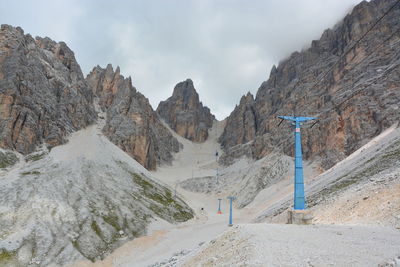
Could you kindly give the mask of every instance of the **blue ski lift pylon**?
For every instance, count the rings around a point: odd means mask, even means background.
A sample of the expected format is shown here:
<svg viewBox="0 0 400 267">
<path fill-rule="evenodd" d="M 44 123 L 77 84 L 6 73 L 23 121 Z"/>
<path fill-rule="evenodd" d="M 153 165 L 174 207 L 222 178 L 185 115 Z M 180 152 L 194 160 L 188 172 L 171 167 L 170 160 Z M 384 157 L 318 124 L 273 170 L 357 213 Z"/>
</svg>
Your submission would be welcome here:
<svg viewBox="0 0 400 267">
<path fill-rule="evenodd" d="M 302 155 L 301 132 L 300 130 L 302 122 L 319 119 L 315 117 L 306 117 L 284 116 L 277 116 L 282 120 L 278 126 L 285 120 L 291 121 L 295 127 L 295 173 L 294 196 L 294 210 L 303 210 L 306 208 L 306 204 L 304 190 L 304 181 L 303 172 Z M 313 126 L 316 124 L 314 122 Z"/>
</svg>

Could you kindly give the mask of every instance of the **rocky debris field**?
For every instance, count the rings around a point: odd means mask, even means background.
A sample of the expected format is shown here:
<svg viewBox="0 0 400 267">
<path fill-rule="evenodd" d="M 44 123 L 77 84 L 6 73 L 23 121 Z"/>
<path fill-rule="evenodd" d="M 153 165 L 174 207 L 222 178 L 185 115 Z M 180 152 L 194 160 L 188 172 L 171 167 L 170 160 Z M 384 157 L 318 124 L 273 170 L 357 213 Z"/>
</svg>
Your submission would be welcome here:
<svg viewBox="0 0 400 267">
<path fill-rule="evenodd" d="M 270 224 L 259 223 L 261 224 L 242 224 L 234 227 L 190 255 L 189 259 L 182 258 L 178 265 L 187 267 L 198 266 L 289 266 L 358 266 L 362 267 L 373 266 L 400 266 L 400 232 L 392 228 L 377 227 L 333 225 L 310 225 L 306 226 L 298 225 Z"/>
<path fill-rule="evenodd" d="M 194 217 L 193 210 L 185 204 L 179 196 L 174 197 L 172 189 L 161 182 L 155 180 L 146 169 L 109 141 L 100 131 L 101 127 L 91 126 L 73 134 L 66 145 L 57 146 L 49 152 L 45 147 L 40 151 L 22 158 L 21 162 L 0 172 L 0 265 L 4 264 L 12 266 L 26 266 L 30 264 L 34 266 L 63 266 L 74 261 L 87 259 L 94 261 L 102 259 L 115 249 L 130 240 L 146 234 L 148 225 L 155 220 L 160 219 L 173 224 L 186 221 Z"/>
<path fill-rule="evenodd" d="M 315 215 L 314 221 L 320 223 L 332 223 L 375 224 L 396 227 L 400 226 L 397 217 L 400 217 L 400 204 L 399 200 L 400 172 L 399 166 L 400 160 L 400 129 L 396 124 L 391 127 L 330 169 L 315 178 L 309 183 L 305 185 L 308 206 Z M 255 221 L 285 222 L 286 218 L 286 211 L 292 204 L 292 195 L 288 194 L 286 198 L 274 203 L 259 214 Z"/>
</svg>

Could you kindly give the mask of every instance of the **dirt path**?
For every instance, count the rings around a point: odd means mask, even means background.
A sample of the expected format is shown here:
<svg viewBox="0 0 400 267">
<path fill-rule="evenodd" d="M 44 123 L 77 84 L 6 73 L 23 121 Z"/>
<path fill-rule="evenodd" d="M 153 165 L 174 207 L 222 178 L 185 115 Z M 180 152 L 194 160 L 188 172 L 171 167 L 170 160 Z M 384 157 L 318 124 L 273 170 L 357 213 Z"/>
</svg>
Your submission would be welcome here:
<svg viewBox="0 0 400 267">
<path fill-rule="evenodd" d="M 193 143 L 173 133 L 184 146 L 183 150 L 176 154 L 172 166 L 161 166 L 152 176 L 175 189 L 193 209 L 196 213 L 195 219 L 179 225 L 173 225 L 159 220 L 152 224 L 147 235 L 126 243 L 103 261 L 92 265 L 83 262 L 73 267 L 110 266 L 128 267 L 133 266 L 179 266 L 188 261 L 185 266 L 261 266 L 266 264 L 272 266 L 374 266 L 384 260 L 389 260 L 400 255 L 400 232 L 394 229 L 380 227 L 319 225 L 315 226 L 297 226 L 262 224 L 248 224 L 228 231 L 228 202 L 224 193 L 216 194 L 210 193 L 206 194 L 190 192 L 176 185 L 181 181 L 194 177 L 215 176 L 218 165 L 215 156 L 216 151 L 221 152 L 217 140 L 218 132 L 222 133 L 223 123 L 219 122 L 211 129 L 209 139 L 201 144 Z M 286 178 L 266 188 L 258 194 L 254 201 L 242 210 L 233 209 L 234 223 L 248 223 L 264 212 L 266 208 L 291 196 L 293 191 L 292 176 Z M 332 213 L 332 210 L 339 210 L 355 204 L 344 199 L 327 209 L 320 209 L 317 218 L 326 218 L 319 223 L 336 221 L 348 224 L 347 218 L 333 218 L 331 214 L 342 214 L 341 212 Z M 341 174 L 347 171 L 359 157 L 365 156 L 366 148 L 379 141 L 377 137 L 364 147 L 364 153 L 357 152 L 337 167 Z M 363 192 L 356 199 L 376 206 L 374 215 L 379 217 L 380 199 L 371 195 L 367 200 Z M 321 182 L 314 175 L 318 171 L 305 163 L 306 183 Z M 391 198 L 398 197 L 398 186 L 382 188 L 380 193 Z M 222 215 L 217 214 L 218 198 L 222 198 Z M 398 201 L 385 200 L 388 206 L 398 207 Z M 362 205 L 353 214 L 366 214 Z M 356 265 L 359 263 L 369 263 L 366 265 Z"/>
<path fill-rule="evenodd" d="M 175 185 L 179 182 L 194 177 L 214 176 L 218 166 L 215 155 L 217 151 L 221 155 L 221 149 L 217 141 L 217 137 L 222 133 L 224 122 L 215 122 L 213 127 L 209 132 L 209 137 L 206 142 L 200 144 L 191 142 L 179 136 L 175 132 L 171 131 L 175 136 L 185 147 L 175 155 L 175 159 L 172 166 L 165 166 L 159 167 L 157 171 L 151 173 L 152 176 L 173 188 L 189 205 L 196 213 L 195 219 L 185 223 L 177 225 L 172 225 L 163 221 L 154 222 L 150 227 L 148 235 L 133 240 L 126 243 L 121 247 L 117 249 L 103 261 L 94 263 L 86 262 L 78 262 L 71 267 L 84 267 L 99 266 L 103 267 L 114 266 L 147 266 L 164 260 L 173 257 L 175 254 L 198 248 L 199 245 L 209 241 L 228 229 L 228 214 L 226 195 L 208 195 L 190 192 L 183 189 Z M 223 198 L 221 207 L 224 214 L 217 214 L 218 198 Z M 234 211 L 234 219 L 240 217 L 239 212 Z"/>
</svg>

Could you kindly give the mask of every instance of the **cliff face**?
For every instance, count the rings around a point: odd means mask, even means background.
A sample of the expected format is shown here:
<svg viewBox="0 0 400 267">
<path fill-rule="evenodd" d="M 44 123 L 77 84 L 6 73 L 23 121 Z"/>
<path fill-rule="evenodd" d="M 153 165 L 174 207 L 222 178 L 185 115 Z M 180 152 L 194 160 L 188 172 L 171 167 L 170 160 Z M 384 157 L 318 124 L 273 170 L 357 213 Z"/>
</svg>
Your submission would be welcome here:
<svg viewBox="0 0 400 267">
<path fill-rule="evenodd" d="M 238 157 L 238 146 L 247 143 L 243 147 L 244 154 L 259 158 L 278 148 L 290 155 L 293 151 L 293 133 L 288 125 L 277 126 L 279 122 L 278 115 L 316 116 L 320 118 L 320 122 L 310 130 L 306 127 L 303 128 L 303 152 L 306 157 L 318 156 L 322 158 L 322 165 L 327 168 L 351 153 L 371 138 L 400 119 L 399 105 L 400 101 L 400 33 L 398 29 L 400 25 L 400 5 L 395 6 L 391 12 L 356 46 L 338 64 L 334 64 L 371 26 L 381 16 L 397 1 L 391 0 L 377 0 L 369 2 L 362 2 L 334 28 L 324 31 L 320 39 L 312 41 L 310 48 L 301 52 L 295 52 L 288 58 L 272 69 L 269 79 L 260 86 L 253 104 L 243 101 L 228 118 L 225 130 L 219 140 L 223 145 L 228 156 L 233 149 Z M 243 116 L 243 110 L 254 110 L 255 123 L 241 123 L 247 136 L 255 135 L 252 141 L 248 138 L 243 138 L 243 134 L 231 134 L 231 130 Z M 333 70 L 323 77 L 333 66 Z"/>
<path fill-rule="evenodd" d="M 81 70 L 72 52 L 64 42 L 57 43 L 47 38 L 38 38 L 34 39 L 29 35 L 24 35 L 23 29 L 2 24 L 0 32 L 0 147 L 8 149 L 14 149 L 21 153 L 26 154 L 34 151 L 36 146 L 44 142 L 51 147 L 64 143 L 67 134 L 82 128 L 95 121 L 96 117 L 92 103 L 92 94 L 86 84 Z"/>
<path fill-rule="evenodd" d="M 239 105 L 236 106 L 234 110 L 231 114 L 227 119 L 226 126 L 224 130 L 224 138 L 221 139 L 221 145 L 224 147 L 229 147 L 237 144 L 237 140 L 241 143 L 246 143 L 254 139 L 257 129 L 257 122 L 255 110 L 254 106 L 255 102 L 252 94 L 248 93 L 247 95 L 242 96 Z"/>
<path fill-rule="evenodd" d="M 181 222 L 193 218 L 193 211 L 177 196 L 173 196 L 171 189 L 155 181 L 145 168 L 154 169 L 158 163 L 172 160 L 172 152 L 179 150 L 180 145 L 160 121 L 145 97 L 133 88 L 130 78 L 126 79 L 108 65 L 107 69 L 95 68 L 86 81 L 72 51 L 63 43 L 57 43 L 47 38 L 33 38 L 23 33 L 22 29 L 2 24 L 0 31 L 0 205 L 0 266 L 64 266 L 84 259 L 99 260 L 127 241 L 145 234 L 150 223 L 161 218 L 171 223 Z M 106 115 L 96 113 L 97 103 Z M 17 154 L 15 150 L 24 154 L 31 154 L 23 157 Z M 44 142 L 48 146 L 38 147 Z M 110 140 L 124 151 L 112 144 Z"/>
<path fill-rule="evenodd" d="M 148 169 L 155 169 L 157 163 L 168 162 L 172 161 L 172 153 L 178 151 L 180 146 L 178 142 L 161 123 L 145 97 L 132 86 L 130 78 L 126 79 L 119 73 L 119 68 L 114 72 L 110 64 L 105 70 L 97 66 L 88 77 L 86 81 L 72 51 L 63 42 L 57 43 L 48 38 L 32 38 L 29 34 L 25 35 L 22 29 L 2 24 L 0 34 L 0 148 L 14 149 L 23 154 L 28 154 L 35 151 L 36 147 L 44 142 L 49 148 L 65 143 L 68 134 L 83 128 L 96 121 L 97 117 L 93 102 L 94 96 L 98 96 L 100 108 L 107 113 L 107 120 L 103 132 L 112 141 Z"/>
<path fill-rule="evenodd" d="M 156 168 L 157 163 L 171 162 L 173 152 L 178 152 L 180 148 L 179 142 L 175 139 L 164 125 L 159 120 L 157 115 L 152 108 L 148 100 L 132 86 L 131 78 L 124 78 L 120 73 L 119 67 L 114 71 L 111 65 L 107 65 L 106 70 L 96 66 L 87 77 L 87 81 L 94 94 L 98 97 L 100 108 L 106 112 L 106 123 L 102 131 L 109 139 L 145 167 L 152 170 Z"/>
<path fill-rule="evenodd" d="M 195 89 L 192 81 L 190 79 L 179 83 L 175 87 L 172 96 L 166 100 L 161 102 L 160 103 L 157 109 L 157 113 L 162 117 L 173 130 L 183 137 L 195 142 L 204 142 L 208 136 L 208 129 L 212 127 L 213 121 L 216 118 L 210 112 L 209 108 L 204 106 L 199 100 L 199 96 Z"/>
</svg>

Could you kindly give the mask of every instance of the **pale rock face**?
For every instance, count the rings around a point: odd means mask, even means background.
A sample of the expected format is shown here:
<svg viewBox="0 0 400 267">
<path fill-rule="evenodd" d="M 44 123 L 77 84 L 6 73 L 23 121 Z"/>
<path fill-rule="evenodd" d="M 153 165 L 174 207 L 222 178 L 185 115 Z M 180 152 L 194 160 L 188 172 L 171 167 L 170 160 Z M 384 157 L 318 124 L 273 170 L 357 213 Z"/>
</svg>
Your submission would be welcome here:
<svg viewBox="0 0 400 267">
<path fill-rule="evenodd" d="M 136 91 L 129 80 L 119 74 L 119 69 L 114 72 L 110 64 L 106 70 L 96 67 L 86 82 L 71 50 L 63 43 L 57 43 L 47 38 L 33 38 L 23 33 L 22 29 L 2 24 L 0 31 L 0 228 L 0 266 L 64 266 L 76 260 L 89 259 L 93 261 L 101 259 L 123 243 L 146 233 L 149 224 L 160 218 L 173 224 L 193 218 L 193 212 L 178 196 L 174 197 L 170 188 L 153 179 L 151 173 L 144 168 L 154 169 L 157 163 L 171 161 L 173 152 L 179 150 L 180 145 L 158 118 L 145 97 Z"/>
<path fill-rule="evenodd" d="M 104 69 L 98 66 L 93 69 L 86 79 L 92 91 L 99 99 L 99 104 L 102 110 L 106 112 L 106 123 L 103 129 L 103 133 L 115 144 L 148 169 L 152 170 L 156 169 L 157 164 L 170 163 L 173 158 L 172 153 L 178 152 L 181 146 L 180 144 L 160 121 L 157 115 L 152 108 L 148 100 L 132 86 L 131 78 L 125 78 L 120 73 L 119 67 L 114 71 L 110 64 Z"/>
<path fill-rule="evenodd" d="M 213 121 L 216 118 L 210 112 L 209 108 L 205 107 L 199 100 L 199 96 L 194 87 L 192 80 L 188 79 L 187 80 L 179 83 L 175 87 L 172 96 L 166 100 L 161 102 L 157 108 L 157 112 L 161 118 L 162 117 L 171 128 L 181 136 L 195 142 L 204 142 L 208 136 L 208 130 L 212 127 Z"/>
<path fill-rule="evenodd" d="M 66 135 L 88 125 L 96 120 L 96 115 L 92 103 L 92 94 L 86 84 L 82 73 L 72 51 L 63 42 L 57 43 L 47 38 L 38 38 L 34 39 L 29 35 L 24 35 L 23 29 L 2 24 L 0 32 L 0 147 L 8 149 L 14 149 L 21 153 L 25 154 L 33 152 L 38 145 L 44 142 L 51 147 L 64 143 Z"/>
<path fill-rule="evenodd" d="M 369 2 L 362 2 L 335 27 L 324 32 L 319 40 L 312 41 L 311 47 L 300 52 L 295 52 L 271 70 L 270 78 L 260 85 L 253 105 L 250 101 L 243 101 L 228 118 L 225 130 L 220 140 L 226 151 L 225 159 L 246 154 L 258 159 L 270 153 L 277 148 L 281 149 L 290 156 L 293 152 L 293 134 L 290 126 L 284 124 L 278 128 L 278 115 L 316 116 L 320 118 L 320 123 L 311 128 L 303 127 L 303 151 L 306 158 L 314 157 L 321 158 L 322 167 L 328 168 L 351 153 L 388 127 L 400 119 L 399 105 L 400 101 L 400 57 L 399 34 L 393 34 L 400 25 L 400 6 L 398 5 L 338 64 L 333 69 L 323 80 L 322 77 L 340 57 L 380 16 L 394 4 L 395 0 L 377 0 Z M 231 129 L 236 128 L 238 123 L 245 128 L 238 133 L 232 133 Z M 237 149 L 239 144 L 246 144 L 246 152 L 238 153 Z M 245 115 L 247 110 L 252 110 L 253 116 Z M 255 138 L 249 137 L 255 133 Z M 234 155 L 230 152 L 233 148 Z"/>
<path fill-rule="evenodd" d="M 126 79 L 121 75 L 118 67 L 115 72 L 110 64 L 105 70 L 97 67 L 91 72 L 86 81 L 72 51 L 63 42 L 57 43 L 48 38 L 37 37 L 33 39 L 29 34 L 25 36 L 22 29 L 2 24 L 0 34 L 0 147 L 6 149 L 13 149 L 23 154 L 28 154 L 34 152 L 39 144 L 46 143 L 49 148 L 65 143 L 68 134 L 83 128 L 96 121 L 97 115 L 94 109 L 93 99 L 95 95 L 99 98 L 100 107 L 107 112 L 107 121 L 103 131 L 108 138 L 148 169 L 155 169 L 157 164 L 172 161 L 172 153 L 179 151 L 180 145 L 162 124 L 146 98 L 133 87 L 130 78 Z"/>
<path fill-rule="evenodd" d="M 24 160 L 13 165 L 16 159 L 10 156 L 12 152 L 6 151 L 0 154 L 0 160 L 6 156 L 9 164 L 5 168 L 0 168 L 0 254 L 9 256 L 0 258 L 0 266 L 28 266 L 31 262 L 39 266 L 67 266 L 73 262 L 88 259 L 94 261 L 102 259 L 123 243 L 145 234 L 150 223 L 161 218 L 171 223 L 181 222 L 193 218 L 193 212 L 179 196 L 174 197 L 172 189 L 153 179 L 150 172 L 108 140 L 101 132 L 100 127 L 93 125 L 72 134 L 67 144 L 58 146 L 49 151 L 45 148 L 39 154 L 27 156 Z"/>
<path fill-rule="evenodd" d="M 257 121 L 254 104 L 255 104 L 254 98 L 252 94 L 248 93 L 247 95 L 243 96 L 240 101 L 240 104 L 236 106 L 234 110 L 230 115 L 227 120 L 226 126 L 223 133 L 223 139 L 221 136 L 220 142 L 222 146 L 226 147 L 231 146 L 236 144 L 235 140 L 240 140 L 240 143 L 246 143 L 254 139 L 256 134 L 257 128 Z"/>
</svg>

